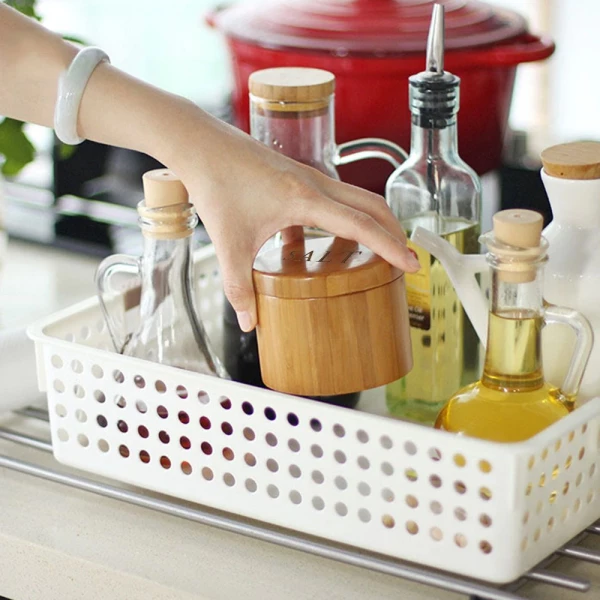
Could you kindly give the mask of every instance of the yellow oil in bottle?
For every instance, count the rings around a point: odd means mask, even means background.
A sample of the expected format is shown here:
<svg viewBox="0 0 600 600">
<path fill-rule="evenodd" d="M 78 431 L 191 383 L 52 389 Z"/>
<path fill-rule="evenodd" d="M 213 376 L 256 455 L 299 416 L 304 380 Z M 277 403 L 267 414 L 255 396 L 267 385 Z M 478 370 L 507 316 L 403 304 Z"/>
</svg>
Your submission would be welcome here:
<svg viewBox="0 0 600 600">
<path fill-rule="evenodd" d="M 479 375 L 479 345 L 477 336 L 441 263 L 426 251 L 408 242 L 417 254 L 422 268 L 417 274 L 405 274 L 410 318 L 413 359 L 413 368 L 407 376 L 387 386 L 386 391 L 386 405 L 391 416 L 432 425 L 445 402 L 463 385 L 473 382 Z M 408 237 L 418 225 L 437 232 L 442 227 L 440 235 L 463 254 L 479 253 L 479 225 L 463 219 L 441 219 L 436 215 L 426 215 L 403 221 Z"/>
<path fill-rule="evenodd" d="M 567 414 L 574 404 L 574 398 L 567 398 L 555 387 L 545 382 L 542 371 L 540 351 L 540 339 L 543 322 L 542 317 L 533 311 L 519 309 L 511 311 L 490 312 L 488 330 L 488 345 L 482 379 L 458 391 L 440 412 L 435 424 L 436 428 L 475 437 L 502 442 L 515 442 L 530 438 Z"/>
</svg>

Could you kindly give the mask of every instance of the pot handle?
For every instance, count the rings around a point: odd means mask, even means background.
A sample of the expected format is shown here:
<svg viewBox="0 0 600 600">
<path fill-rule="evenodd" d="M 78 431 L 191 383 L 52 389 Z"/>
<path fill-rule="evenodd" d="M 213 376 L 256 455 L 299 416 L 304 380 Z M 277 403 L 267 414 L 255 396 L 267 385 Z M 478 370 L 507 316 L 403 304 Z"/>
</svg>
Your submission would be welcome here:
<svg viewBox="0 0 600 600">
<path fill-rule="evenodd" d="M 395 168 L 399 167 L 409 156 L 401 147 L 394 143 L 383 139 L 375 138 L 364 138 L 344 143 L 337 146 L 333 161 L 336 166 L 344 165 L 366 159 L 382 159 L 387 161 Z"/>
<path fill-rule="evenodd" d="M 487 50 L 465 52 L 457 62 L 448 60 L 448 69 L 454 69 L 463 67 L 483 66 L 481 67 L 515 66 L 521 63 L 540 61 L 549 57 L 555 52 L 555 43 L 547 37 L 536 36 L 531 34 L 522 35 L 513 43 L 493 47 Z M 456 54 L 453 59 L 459 58 Z"/>
</svg>

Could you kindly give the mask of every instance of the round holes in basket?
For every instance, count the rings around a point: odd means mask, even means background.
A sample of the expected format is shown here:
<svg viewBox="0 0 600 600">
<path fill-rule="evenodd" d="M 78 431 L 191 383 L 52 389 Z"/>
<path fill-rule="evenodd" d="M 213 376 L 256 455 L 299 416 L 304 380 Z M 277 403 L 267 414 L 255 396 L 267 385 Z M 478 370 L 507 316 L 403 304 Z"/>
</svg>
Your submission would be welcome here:
<svg viewBox="0 0 600 600">
<path fill-rule="evenodd" d="M 312 444 L 314 445 L 311 445 L 311 451 L 312 455 L 316 458 L 321 458 L 323 455 L 323 450 L 321 446 L 316 444 Z"/>
<path fill-rule="evenodd" d="M 130 451 L 128 447 L 126 445 L 122 444 L 119 447 L 119 454 L 124 458 L 128 458 L 130 455 Z"/>
<path fill-rule="evenodd" d="M 112 373 L 113 380 L 117 383 L 122 383 L 125 381 L 125 377 L 123 373 L 119 370 L 115 369 Z"/>
<path fill-rule="evenodd" d="M 235 457 L 235 453 L 232 449 L 228 447 L 224 447 L 222 451 L 222 454 L 226 461 L 233 461 Z"/>
<path fill-rule="evenodd" d="M 371 521 L 371 515 L 370 511 L 364 508 L 360 508 L 358 512 L 358 516 L 359 520 L 363 523 L 367 523 Z"/>
<path fill-rule="evenodd" d="M 169 457 L 164 455 L 160 457 L 160 464 L 163 469 L 167 470 L 171 468 L 171 461 Z"/>
<path fill-rule="evenodd" d="M 219 403 L 221 407 L 225 410 L 230 410 L 232 406 L 231 400 L 228 397 L 222 396 L 220 397 L 219 398 Z"/>
<path fill-rule="evenodd" d="M 323 484 L 324 480 L 324 476 L 322 472 L 318 470 L 314 470 L 311 475 L 313 481 L 318 485 Z M 273 459 L 268 459 L 271 460 Z"/>
<path fill-rule="evenodd" d="M 199 423 L 202 429 L 206 430 L 210 430 L 211 426 L 211 422 L 209 418 L 207 416 L 203 416 L 199 418 Z"/>
<path fill-rule="evenodd" d="M 73 389 L 73 392 L 76 397 L 80 399 L 84 398 L 85 394 L 85 389 L 80 384 L 76 384 Z"/>
<path fill-rule="evenodd" d="M 58 369 L 62 368 L 63 364 L 63 362 L 62 358 L 58 355 L 53 355 L 51 358 L 51 363 L 54 368 Z"/>
<path fill-rule="evenodd" d="M 53 387 L 55 391 L 59 393 L 63 393 L 65 390 L 65 386 L 62 380 L 56 379 L 55 379 L 53 383 Z"/>
<path fill-rule="evenodd" d="M 249 478 L 245 480 L 245 486 L 247 490 L 251 493 L 255 493 L 257 490 L 257 485 L 254 479 Z"/>
<path fill-rule="evenodd" d="M 435 515 L 440 514 L 443 512 L 443 508 L 440 502 L 436 501 L 432 501 L 429 506 L 432 513 L 437 514 Z"/>
<path fill-rule="evenodd" d="M 251 467 L 253 467 L 257 464 L 256 458 L 253 454 L 248 452 L 244 456 L 244 460 L 247 465 Z"/>
<path fill-rule="evenodd" d="M 325 506 L 325 504 L 322 498 L 318 496 L 316 496 L 312 498 L 312 504 L 315 509 L 319 511 L 323 510 Z"/>
<path fill-rule="evenodd" d="M 358 485 L 358 490 L 361 495 L 366 497 L 370 495 L 371 493 L 371 487 L 365 482 L 360 482 Z"/>
<path fill-rule="evenodd" d="M 125 408 L 127 404 L 127 403 L 126 399 L 122 396 L 118 395 L 114 397 L 114 404 L 120 408 Z"/>
<path fill-rule="evenodd" d="M 407 468 L 404 472 L 405 476 L 410 482 L 414 482 L 418 480 L 418 474 L 415 469 L 411 468 Z"/>
<path fill-rule="evenodd" d="M 492 524 L 492 520 L 490 516 L 484 513 L 482 513 L 479 517 L 479 521 L 482 526 L 487 528 L 491 526 Z"/>
<path fill-rule="evenodd" d="M 253 405 L 249 402 L 248 401 L 244 401 L 241 405 L 242 410 L 245 414 L 249 416 L 253 414 L 254 413 L 254 409 Z"/>
<path fill-rule="evenodd" d="M 149 463 L 151 459 L 149 453 L 145 450 L 141 450 L 139 453 L 139 457 L 141 462 L 145 464 Z"/>
<path fill-rule="evenodd" d="M 406 529 L 409 534 L 414 535 L 418 534 L 419 530 L 419 526 L 418 525 L 415 521 L 411 520 L 408 520 L 405 525 Z M 384 524 L 385 526 L 385 521 Z"/>
<path fill-rule="evenodd" d="M 294 464 L 291 464 L 288 469 L 291 476 L 296 479 L 301 477 L 302 473 L 302 472 L 299 466 Z"/>
<path fill-rule="evenodd" d="M 340 490 L 346 490 L 348 486 L 347 482 L 345 478 L 341 476 L 336 476 L 334 480 L 334 483 L 336 487 Z"/>
<path fill-rule="evenodd" d="M 163 394 L 167 392 L 167 387 L 164 381 L 160 380 L 156 380 L 154 385 L 155 389 L 159 394 Z"/>
<path fill-rule="evenodd" d="M 177 385 L 175 392 L 177 396 L 181 399 L 187 399 L 189 394 L 187 388 L 184 386 L 180 384 L 181 385 Z"/>
<path fill-rule="evenodd" d="M 457 520 L 461 521 L 465 521 L 467 518 L 467 513 L 465 509 L 461 507 L 456 507 L 453 512 L 454 515 Z"/>
<path fill-rule="evenodd" d="M 77 440 L 80 446 L 84 447 L 84 448 L 89 446 L 89 440 L 87 436 L 83 434 L 79 434 L 78 433 Z"/>
<path fill-rule="evenodd" d="M 104 376 L 104 372 L 101 366 L 97 364 L 93 364 L 91 368 L 91 372 L 94 377 L 98 379 L 100 379 Z"/>
<path fill-rule="evenodd" d="M 335 424 L 333 427 L 333 431 L 336 436 L 342 439 L 345 435 L 345 428 L 340 424 Z"/>
<path fill-rule="evenodd" d="M 128 424 L 123 420 L 118 420 L 117 422 L 117 426 L 118 430 L 122 433 L 127 433 L 128 431 Z"/>
<path fill-rule="evenodd" d="M 213 449 L 211 444 L 209 442 L 205 441 L 201 443 L 201 448 L 202 452 L 206 455 L 210 455 L 213 453 Z"/>
<path fill-rule="evenodd" d="M 265 408 L 264 413 L 265 417 L 270 421 L 274 421 L 276 418 L 276 413 L 274 409 L 270 407 L 266 407 L 268 408 Z"/>
<path fill-rule="evenodd" d="M 411 508 L 417 508 L 419 504 L 419 502 L 417 498 L 413 495 L 406 495 L 405 500 L 406 504 Z M 393 494 L 392 496 L 392 500 L 388 500 L 385 495 L 382 494 L 384 498 L 384 500 L 388 501 L 392 501 L 393 499 Z"/>
<path fill-rule="evenodd" d="M 96 421 L 99 426 L 103 428 L 106 428 L 108 423 L 106 418 L 104 415 L 100 414 L 96 416 Z"/>
<path fill-rule="evenodd" d="M 149 431 L 146 426 L 142 425 L 141 425 L 139 426 L 138 427 L 138 433 L 141 438 L 146 439 L 149 437 Z"/>
<path fill-rule="evenodd" d="M 185 450 L 189 450 L 191 447 L 191 440 L 186 436 L 181 436 L 179 440 L 180 446 Z"/>
<path fill-rule="evenodd" d="M 383 462 L 381 465 L 381 470 L 385 475 L 389 476 L 393 475 L 394 471 L 394 469 L 392 465 L 388 462 Z"/>
<path fill-rule="evenodd" d="M 356 436 L 359 442 L 365 444 L 369 441 L 369 436 L 367 432 L 361 429 L 356 432 Z"/>
<path fill-rule="evenodd" d="M 341 502 L 339 502 L 335 504 L 335 512 L 340 516 L 344 517 L 348 514 L 348 510 L 347 505 Z"/>
<path fill-rule="evenodd" d="M 312 418 L 310 420 L 310 425 L 311 429 L 315 432 L 321 432 L 322 428 L 322 423 L 318 420 L 320 419 Z"/>
<path fill-rule="evenodd" d="M 109 451 L 110 447 L 108 443 L 105 439 L 99 439 L 97 443 L 98 447 L 101 452 L 106 453 Z"/>
<path fill-rule="evenodd" d="M 297 505 L 301 504 L 302 500 L 302 497 L 300 493 L 296 490 L 292 490 L 289 494 L 289 498 L 292 503 L 293 504 Z"/>
<path fill-rule="evenodd" d="M 407 454 L 411 455 L 411 456 L 416 454 L 417 452 L 417 448 L 415 444 L 411 441 L 407 441 L 404 445 L 404 449 Z"/>
<path fill-rule="evenodd" d="M 295 427 L 299 425 L 299 419 L 297 415 L 293 413 L 288 413 L 287 418 L 288 423 L 292 426 Z"/>
<path fill-rule="evenodd" d="M 274 459 L 273 458 L 269 458 L 266 463 L 267 469 L 271 472 L 275 473 L 279 471 L 279 466 L 278 462 Z M 315 473 L 320 473 L 316 471 L 314 472 L 313 473 L 313 480 L 317 481 L 315 478 Z"/>
<path fill-rule="evenodd" d="M 431 460 L 436 461 L 440 461 L 442 457 L 441 451 L 439 449 L 435 448 L 430 448 L 428 451 L 428 455 Z"/>
<path fill-rule="evenodd" d="M 368 470 L 370 467 L 370 463 L 367 457 L 363 456 L 359 456 L 357 459 L 357 463 L 360 468 L 364 470 Z"/>
<path fill-rule="evenodd" d="M 299 452 L 300 448 L 300 444 L 299 443 L 296 439 L 292 438 L 291 437 L 288 441 L 288 447 L 291 451 L 295 453 Z"/>
<path fill-rule="evenodd" d="M 58 416 L 62 418 L 66 417 L 67 413 L 67 410 L 65 406 L 61 404 L 57 404 L 55 407 L 55 412 Z"/>
<path fill-rule="evenodd" d="M 442 530 L 438 527 L 432 527 L 430 530 L 430 537 L 435 541 L 441 541 L 443 538 L 443 534 Z"/>
<path fill-rule="evenodd" d="M 206 391 L 200 390 L 197 395 L 198 400 L 201 404 L 205 405 L 209 403 L 210 399 Z"/>
<path fill-rule="evenodd" d="M 492 551 L 492 546 L 489 541 L 483 540 L 479 543 L 479 548 L 483 554 L 490 554 Z"/>
<path fill-rule="evenodd" d="M 179 411 L 178 416 L 179 421 L 183 424 L 185 425 L 189 424 L 190 420 L 190 418 L 187 412 L 183 411 Z"/>
<path fill-rule="evenodd" d="M 479 496 L 481 499 L 485 501 L 489 501 L 492 497 L 492 491 L 487 487 L 483 486 L 479 488 Z"/>
<path fill-rule="evenodd" d="M 255 433 L 253 429 L 248 427 L 245 427 L 243 431 L 244 438 L 249 441 L 254 441 L 255 439 Z"/>
<path fill-rule="evenodd" d="M 164 444 L 168 444 L 170 441 L 170 436 L 166 431 L 162 430 L 160 430 L 158 436 L 159 440 Z"/>
<path fill-rule="evenodd" d="M 207 481 L 212 481 L 214 477 L 213 470 L 208 467 L 203 467 L 201 471 L 203 478 Z"/>
<path fill-rule="evenodd" d="M 478 463 L 479 470 L 483 473 L 490 473 L 492 470 L 492 466 L 490 462 L 486 460 L 480 460 Z"/>
<path fill-rule="evenodd" d="M 233 433 L 233 429 L 232 425 L 228 422 L 222 422 L 221 425 L 221 429 L 224 434 L 228 436 L 232 435 Z"/>
<path fill-rule="evenodd" d="M 380 439 L 380 443 L 383 449 L 392 449 L 393 447 L 393 443 L 390 437 L 386 435 L 382 435 Z"/>
<path fill-rule="evenodd" d="M 464 482 L 460 481 L 455 481 L 453 486 L 456 492 L 460 494 L 465 494 L 467 490 L 467 488 Z"/>
<path fill-rule="evenodd" d="M 71 368 L 74 373 L 81 374 L 83 371 L 83 365 L 80 360 L 74 359 L 71 363 Z"/>
<path fill-rule="evenodd" d="M 265 437 L 266 442 L 269 446 L 273 447 L 277 446 L 278 442 L 278 440 L 276 436 L 272 433 L 267 433 Z"/>
<path fill-rule="evenodd" d="M 135 407 L 136 405 L 136 409 L 139 413 L 144 414 L 146 413 L 148 409 L 146 403 L 142 400 L 136 400 Z"/>
<path fill-rule="evenodd" d="M 336 461 L 340 464 L 344 464 L 347 460 L 346 456 L 344 452 L 340 450 L 336 450 L 334 453 L 334 457 Z"/>
<path fill-rule="evenodd" d="M 442 485 L 442 481 L 441 479 L 438 475 L 434 474 L 429 477 L 429 483 L 435 488 L 440 488 Z"/>
<path fill-rule="evenodd" d="M 268 494 L 270 498 L 275 499 L 279 497 L 280 493 L 278 487 L 270 483 L 267 487 L 267 494 Z"/>
<path fill-rule="evenodd" d="M 461 468 L 465 467 L 467 463 L 466 459 L 463 454 L 458 453 L 453 456 L 453 459 L 454 463 L 457 467 Z"/>
<path fill-rule="evenodd" d="M 145 379 L 140 375 L 135 375 L 133 380 L 136 387 L 140 389 L 144 389 L 146 385 Z"/>
<path fill-rule="evenodd" d="M 157 415 L 162 419 L 167 419 L 169 415 L 168 409 L 164 406 L 160 404 L 157 408 Z"/>
<path fill-rule="evenodd" d="M 460 548 L 464 548 L 467 546 L 468 542 L 467 538 L 464 534 L 460 533 L 456 533 L 454 537 L 454 541 L 456 545 Z"/>
<path fill-rule="evenodd" d="M 185 461 L 182 461 L 180 465 L 181 470 L 183 474 L 187 475 L 191 474 L 193 470 L 192 466 L 189 462 Z"/>
<path fill-rule="evenodd" d="M 393 491 L 391 489 L 387 488 L 383 488 L 381 492 L 381 495 L 384 501 L 389 502 L 393 502 L 395 499 L 395 495 Z M 412 495 L 411 498 L 415 498 Z"/>
</svg>

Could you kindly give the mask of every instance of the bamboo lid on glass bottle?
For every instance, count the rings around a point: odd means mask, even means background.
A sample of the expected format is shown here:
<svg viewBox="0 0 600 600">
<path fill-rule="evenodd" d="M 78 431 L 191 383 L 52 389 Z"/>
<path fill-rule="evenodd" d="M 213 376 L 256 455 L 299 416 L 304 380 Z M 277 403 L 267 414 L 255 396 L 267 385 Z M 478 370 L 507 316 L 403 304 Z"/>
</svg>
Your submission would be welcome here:
<svg viewBox="0 0 600 600">
<path fill-rule="evenodd" d="M 284 112 L 299 112 L 319 109 L 328 106 L 331 97 L 335 89 L 335 76 L 330 72 L 319 69 L 299 67 L 280 67 L 256 71 L 251 74 L 248 82 L 249 90 L 253 100 L 260 102 L 263 107 L 273 111 Z"/>
<path fill-rule="evenodd" d="M 262 254 L 255 261 L 253 275 L 258 311 L 257 335 L 262 377 L 267 386 L 278 391 L 307 396 L 325 396 L 351 393 L 387 384 L 405 375 L 413 367 L 403 273 L 363 246 L 349 240 L 327 237 L 295 242 Z"/>
</svg>

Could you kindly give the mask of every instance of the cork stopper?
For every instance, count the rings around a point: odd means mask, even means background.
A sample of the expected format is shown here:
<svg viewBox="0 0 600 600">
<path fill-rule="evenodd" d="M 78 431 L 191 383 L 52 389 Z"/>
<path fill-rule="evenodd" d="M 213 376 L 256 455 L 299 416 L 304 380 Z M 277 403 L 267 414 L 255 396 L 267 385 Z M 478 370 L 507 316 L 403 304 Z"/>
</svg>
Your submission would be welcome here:
<svg viewBox="0 0 600 600">
<path fill-rule="evenodd" d="M 157 169 L 144 173 L 142 178 L 143 182 L 144 198 L 145 204 L 147 208 L 159 208 L 167 206 L 182 204 L 187 204 L 189 200 L 188 192 L 182 182 L 173 172 L 168 169 Z"/>
<path fill-rule="evenodd" d="M 335 91 L 335 76 L 330 72 L 320 69 L 296 67 L 282 67 L 260 70 L 251 74 L 249 78 L 249 88 L 250 94 L 266 104 L 269 110 L 290 112 L 295 111 L 317 110 L 328 105 L 330 97 Z"/>
<path fill-rule="evenodd" d="M 171 171 L 167 169 L 157 169 L 145 173 L 143 177 L 144 201 L 140 202 L 137 207 L 143 235 L 150 238 L 167 240 L 191 236 L 197 220 L 194 208 L 189 202 L 188 192 L 179 178 Z"/>
<path fill-rule="evenodd" d="M 541 245 L 542 238 L 543 220 L 542 215 L 534 211 L 523 209 L 511 209 L 498 212 L 493 217 L 493 236 L 494 242 L 500 245 L 493 247 L 493 253 L 506 261 L 498 270 L 500 279 L 510 283 L 524 283 L 533 281 L 536 276 L 537 263 L 540 256 L 544 251 Z M 503 248 L 507 245 L 511 248 Z"/>
<path fill-rule="evenodd" d="M 576 180 L 583 180 L 600 179 L 600 142 L 572 142 L 553 146 L 544 150 L 541 155 L 544 171 L 550 176 L 558 178 Z"/>
</svg>

